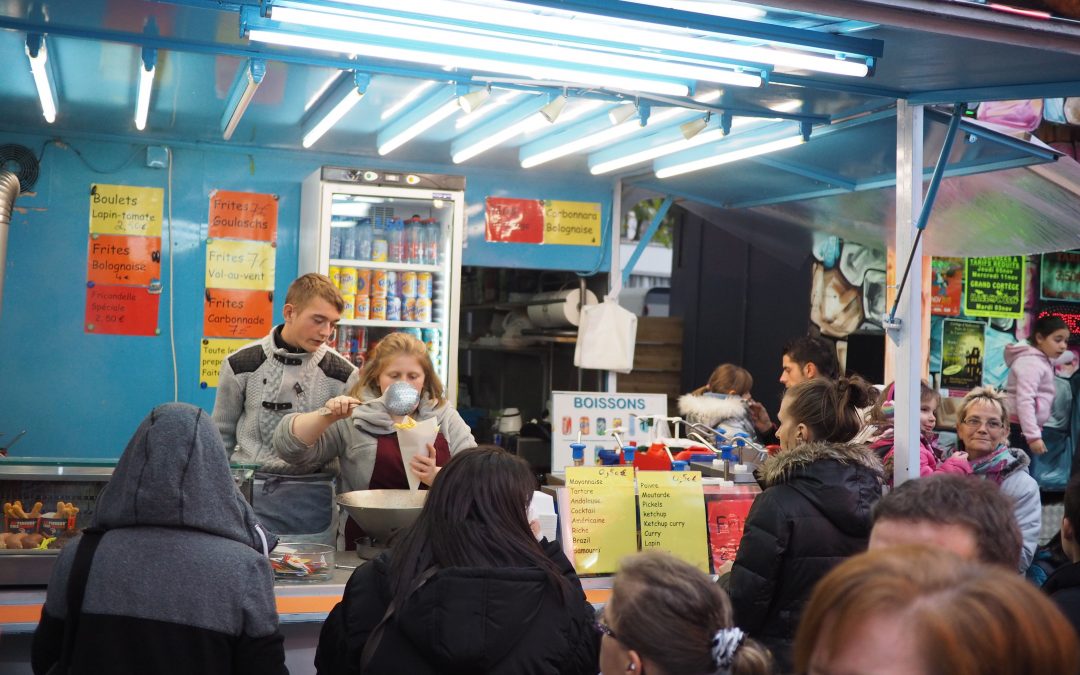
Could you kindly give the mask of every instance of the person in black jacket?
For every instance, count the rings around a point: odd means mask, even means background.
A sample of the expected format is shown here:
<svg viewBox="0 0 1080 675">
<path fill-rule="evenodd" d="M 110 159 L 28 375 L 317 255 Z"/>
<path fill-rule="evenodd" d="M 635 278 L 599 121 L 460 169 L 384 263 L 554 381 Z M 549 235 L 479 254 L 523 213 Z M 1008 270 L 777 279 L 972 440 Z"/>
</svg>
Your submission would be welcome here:
<svg viewBox="0 0 1080 675">
<path fill-rule="evenodd" d="M 1080 635 L 1080 532 L 1080 474 L 1073 476 L 1067 485 L 1064 497 L 1064 513 L 1060 535 L 1061 545 L 1071 562 L 1053 572 L 1042 587 L 1072 624 Z"/>
<path fill-rule="evenodd" d="M 493 446 L 461 451 L 437 475 L 418 519 L 391 551 L 357 569 L 349 579 L 342 599 L 327 618 L 320 636 L 315 662 L 319 675 L 396 673 L 423 674 L 540 674 L 593 675 L 598 672 L 599 635 L 594 628 L 594 612 L 572 567 L 556 542 L 536 541 L 526 513 L 536 483 L 526 462 Z"/>
<path fill-rule="evenodd" d="M 223 675 L 287 675 L 282 635 L 279 631 L 271 567 L 266 555 L 277 539 L 262 530 L 231 476 L 224 444 L 209 414 L 190 404 L 172 403 L 156 407 L 136 430 L 98 502 L 93 525 L 105 531 L 92 559 L 68 674 L 113 675 L 133 673 Z M 69 612 L 66 591 L 80 537 L 61 550 L 49 584 L 44 609 L 33 640 L 31 662 L 34 675 L 45 675 L 60 659 Z"/>
<path fill-rule="evenodd" d="M 883 473 L 879 458 L 863 445 L 847 443 L 861 430 L 862 422 L 857 410 L 872 403 L 872 388 L 859 378 L 834 380 L 815 378 L 792 387 L 784 397 L 779 414 L 781 451 L 763 464 L 758 475 L 764 491 L 753 502 L 728 584 L 737 625 L 772 650 L 783 672 L 790 670 L 792 645 L 800 615 L 815 583 L 845 558 L 867 549 L 872 522 L 871 509 L 881 496 Z"/>
</svg>

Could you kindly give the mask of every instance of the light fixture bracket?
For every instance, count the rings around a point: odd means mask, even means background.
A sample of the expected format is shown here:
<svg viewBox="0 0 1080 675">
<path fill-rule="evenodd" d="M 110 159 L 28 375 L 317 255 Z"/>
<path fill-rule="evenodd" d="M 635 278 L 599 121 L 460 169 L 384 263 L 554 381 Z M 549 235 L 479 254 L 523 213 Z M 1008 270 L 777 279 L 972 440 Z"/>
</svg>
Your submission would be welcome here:
<svg viewBox="0 0 1080 675">
<path fill-rule="evenodd" d="M 720 120 L 720 124 L 723 136 L 728 136 L 731 131 L 733 120 L 733 114 L 727 111 L 721 112 Z"/>
</svg>

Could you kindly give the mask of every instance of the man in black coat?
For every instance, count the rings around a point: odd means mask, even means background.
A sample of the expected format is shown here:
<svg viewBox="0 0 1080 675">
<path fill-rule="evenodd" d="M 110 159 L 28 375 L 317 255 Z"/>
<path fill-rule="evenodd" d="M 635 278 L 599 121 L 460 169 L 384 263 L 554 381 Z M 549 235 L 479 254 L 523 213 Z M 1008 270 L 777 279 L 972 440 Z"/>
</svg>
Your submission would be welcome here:
<svg viewBox="0 0 1080 675">
<path fill-rule="evenodd" d="M 1063 612 L 1080 634 L 1080 543 L 1077 530 L 1080 525 L 1080 473 L 1072 477 L 1066 489 L 1064 500 L 1064 516 L 1062 521 L 1061 538 L 1062 547 L 1072 563 L 1060 568 L 1049 577 L 1042 588 Z"/>
</svg>

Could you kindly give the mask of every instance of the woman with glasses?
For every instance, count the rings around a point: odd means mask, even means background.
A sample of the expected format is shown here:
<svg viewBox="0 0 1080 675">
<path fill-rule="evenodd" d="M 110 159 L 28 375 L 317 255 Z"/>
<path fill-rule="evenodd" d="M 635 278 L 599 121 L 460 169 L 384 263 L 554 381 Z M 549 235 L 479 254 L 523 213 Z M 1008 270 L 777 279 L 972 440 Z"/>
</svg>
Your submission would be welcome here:
<svg viewBox="0 0 1080 675">
<path fill-rule="evenodd" d="M 958 449 L 967 453 L 974 475 L 993 482 L 1014 500 L 1014 514 L 1024 539 L 1019 572 L 1025 572 L 1033 558 L 1041 525 L 1041 501 L 1038 485 L 1029 472 L 1029 457 L 1021 450 L 1009 447 L 1008 441 L 1009 429 L 1005 394 L 992 387 L 981 387 L 973 390 L 966 395 L 957 413 Z"/>
<path fill-rule="evenodd" d="M 600 665 L 602 675 L 765 675 L 774 673 L 771 655 L 733 624 L 731 604 L 725 593 L 705 574 L 693 566 L 666 553 L 648 552 L 625 558 L 614 581 L 612 595 L 597 623 L 597 628 L 603 635 Z"/>
</svg>

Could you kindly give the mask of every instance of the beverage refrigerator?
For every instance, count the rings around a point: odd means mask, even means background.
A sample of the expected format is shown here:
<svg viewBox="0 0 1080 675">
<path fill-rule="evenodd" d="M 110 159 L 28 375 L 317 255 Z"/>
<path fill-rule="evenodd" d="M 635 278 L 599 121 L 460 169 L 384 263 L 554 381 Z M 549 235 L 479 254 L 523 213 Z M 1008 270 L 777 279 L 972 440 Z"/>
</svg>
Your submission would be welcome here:
<svg viewBox="0 0 1080 675">
<path fill-rule="evenodd" d="M 341 290 L 347 304 L 332 345 L 359 367 L 377 341 L 393 331 L 409 332 L 424 341 L 451 403 L 457 403 L 457 352 L 462 239 L 464 227 L 464 176 L 393 172 L 374 169 L 323 167 L 303 181 L 299 249 L 299 273 L 317 272 L 329 276 Z"/>
</svg>

